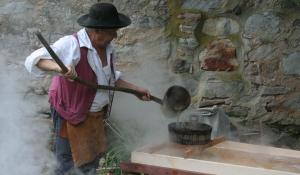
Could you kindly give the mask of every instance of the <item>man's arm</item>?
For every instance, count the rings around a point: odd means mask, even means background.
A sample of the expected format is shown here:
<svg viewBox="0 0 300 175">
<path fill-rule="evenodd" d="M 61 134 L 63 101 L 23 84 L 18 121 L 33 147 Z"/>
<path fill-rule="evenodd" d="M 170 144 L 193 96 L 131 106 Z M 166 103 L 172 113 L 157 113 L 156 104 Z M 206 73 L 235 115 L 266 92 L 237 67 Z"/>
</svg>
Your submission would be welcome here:
<svg viewBox="0 0 300 175">
<path fill-rule="evenodd" d="M 52 60 L 46 59 L 41 58 L 36 65 L 39 68 L 45 71 L 53 71 L 59 73 L 61 73 L 61 69 L 57 63 Z"/>
<path fill-rule="evenodd" d="M 44 71 L 54 71 L 60 73 L 61 71 L 60 67 L 55 63 L 51 56 L 45 48 L 40 48 L 31 53 L 26 59 L 25 62 L 25 66 L 28 71 L 33 74 L 43 76 L 44 74 L 45 76 Z M 51 47 L 65 65 L 73 65 L 75 66 L 77 64 L 79 59 L 80 53 L 76 39 L 72 36 L 65 36 L 54 43 Z"/>
<path fill-rule="evenodd" d="M 39 68 L 45 71 L 53 71 L 58 73 L 62 73 L 62 69 L 60 67 L 56 62 L 52 60 L 46 59 L 41 58 L 36 65 Z M 71 80 L 76 78 L 77 76 L 77 74 L 74 67 L 73 66 L 69 66 L 67 65 L 68 72 L 67 72 L 63 74 L 62 75 L 66 78 L 71 79 Z"/>
<path fill-rule="evenodd" d="M 133 84 L 121 79 L 118 79 L 116 82 L 116 86 L 119 87 L 127 88 L 135 90 L 143 94 L 145 94 L 141 97 L 137 97 L 140 98 L 141 100 L 148 101 L 150 100 L 150 92 L 146 89 L 139 87 Z"/>
</svg>

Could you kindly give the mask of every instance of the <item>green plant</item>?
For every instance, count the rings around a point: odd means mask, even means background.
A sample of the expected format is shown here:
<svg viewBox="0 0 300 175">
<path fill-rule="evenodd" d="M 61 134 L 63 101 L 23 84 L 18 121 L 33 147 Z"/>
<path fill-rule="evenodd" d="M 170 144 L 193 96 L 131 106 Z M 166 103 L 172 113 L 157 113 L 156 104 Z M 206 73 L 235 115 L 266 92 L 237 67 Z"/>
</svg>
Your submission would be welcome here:
<svg viewBox="0 0 300 175">
<path fill-rule="evenodd" d="M 121 126 L 121 124 L 117 124 L 111 123 L 111 124 L 114 129 L 112 129 L 109 127 L 106 128 L 107 132 L 107 137 L 108 147 L 107 151 L 105 155 L 100 162 L 100 167 L 98 175 L 106 175 L 110 173 L 114 175 L 123 175 L 122 171 L 118 165 L 122 162 L 128 162 L 130 159 L 130 155 L 133 150 L 136 146 L 138 142 L 138 138 L 142 138 L 141 134 L 143 134 L 137 126 L 139 126 L 137 124 L 132 121 L 128 122 L 127 121 L 125 125 L 123 122 Z"/>
</svg>

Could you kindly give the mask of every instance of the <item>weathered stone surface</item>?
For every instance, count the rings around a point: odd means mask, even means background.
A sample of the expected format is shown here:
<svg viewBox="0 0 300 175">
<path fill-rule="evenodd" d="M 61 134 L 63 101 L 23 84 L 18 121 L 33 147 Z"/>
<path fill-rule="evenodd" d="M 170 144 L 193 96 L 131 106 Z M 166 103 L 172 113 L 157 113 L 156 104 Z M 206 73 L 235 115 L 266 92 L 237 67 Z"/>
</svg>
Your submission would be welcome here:
<svg viewBox="0 0 300 175">
<path fill-rule="evenodd" d="M 194 31 L 196 27 L 196 25 L 192 25 L 180 24 L 179 27 L 179 31 L 180 31 L 187 34 L 193 34 Z"/>
<path fill-rule="evenodd" d="M 192 57 L 194 53 L 194 50 L 186 47 L 178 47 L 176 50 L 176 55 L 182 57 Z"/>
<path fill-rule="evenodd" d="M 215 99 L 209 100 L 211 99 L 206 99 L 204 100 L 199 102 L 199 106 L 198 106 L 199 108 L 206 107 L 210 107 L 216 105 L 220 105 L 225 104 L 226 101 L 223 99 Z"/>
<path fill-rule="evenodd" d="M 297 120 L 293 120 L 293 125 L 289 118 L 299 118 L 300 114 L 299 109 L 298 98 L 292 100 L 291 93 L 299 94 L 299 74 L 300 56 L 299 52 L 300 42 L 300 13 L 296 10 L 299 6 L 298 0 L 281 0 L 277 1 L 269 0 L 264 1 L 258 0 L 240 1 L 235 5 L 235 1 L 215 0 L 211 1 L 205 0 L 186 0 L 181 4 L 176 5 L 181 6 L 180 10 L 191 12 L 202 12 L 204 21 L 200 21 L 195 30 L 185 30 L 189 33 L 179 33 L 185 36 L 193 35 L 194 31 L 199 44 L 193 53 L 199 55 L 200 68 L 198 68 L 198 62 L 194 61 L 194 66 L 197 71 L 195 74 L 200 82 L 197 95 L 197 104 L 202 105 L 220 104 L 224 108 L 235 113 L 246 121 L 259 121 L 264 117 L 269 115 L 284 125 L 279 125 L 277 121 L 272 127 L 278 127 L 285 126 L 284 132 L 293 133 L 298 134 L 297 127 L 299 129 Z M 225 52 L 229 56 L 233 52 L 221 50 L 216 47 L 209 48 L 211 41 L 221 38 L 229 38 L 234 43 L 233 47 L 237 56 L 229 61 L 223 60 L 226 56 L 221 54 Z M 228 74 L 236 72 L 239 70 L 231 66 L 242 66 L 242 76 L 239 80 L 242 88 L 241 92 L 234 94 L 240 90 L 232 90 L 235 86 L 240 87 L 229 83 L 237 81 L 227 77 Z M 177 16 L 175 23 L 179 21 L 183 24 L 192 26 L 187 19 L 181 14 Z M 177 50 L 177 56 L 188 57 L 184 50 L 183 52 L 184 41 Z M 217 74 L 221 77 L 209 78 L 205 77 L 208 74 Z M 227 71 L 232 69 L 235 72 L 216 72 L 219 70 Z M 232 101 L 229 105 L 223 103 L 228 100 Z M 192 52 L 189 52 L 189 58 L 192 58 Z M 238 94 L 238 98 L 233 98 L 234 96 Z M 243 30 L 240 36 L 241 28 Z"/>
<path fill-rule="evenodd" d="M 152 16 L 144 16 L 139 18 L 138 17 L 137 26 L 139 27 L 148 28 L 152 28 L 161 26 L 161 24 L 159 20 L 156 20 L 158 19 Z"/>
<path fill-rule="evenodd" d="M 280 1 L 280 5 L 282 8 L 293 9 L 298 9 L 300 6 L 300 2 L 297 0 L 282 0 Z"/>
<path fill-rule="evenodd" d="M 279 138 L 271 143 L 273 145 L 276 147 L 288 148 L 300 150 L 300 138 L 293 137 L 287 134 L 282 134 Z M 293 130 L 295 131 L 299 131 L 300 129 L 299 127 L 295 126 Z M 294 132 L 289 132 L 292 133 L 296 133 Z M 285 128 L 287 128 L 286 125 Z"/>
<path fill-rule="evenodd" d="M 190 93 L 191 96 L 193 96 L 197 95 L 199 86 L 199 84 L 198 80 L 194 79 L 192 76 L 188 76 L 191 74 L 185 74 L 187 78 L 184 79 L 183 83 L 186 88 Z M 191 64 L 190 66 L 192 66 Z M 189 73 L 191 73 L 190 71 Z"/>
<path fill-rule="evenodd" d="M 267 96 L 280 95 L 285 94 L 289 92 L 289 88 L 282 86 L 279 86 L 275 87 L 262 87 L 263 89 L 262 96 Z"/>
<path fill-rule="evenodd" d="M 294 20 L 292 25 L 294 26 L 292 27 L 300 27 L 300 19 L 296 19 Z"/>
<path fill-rule="evenodd" d="M 248 77 L 248 79 L 252 84 L 253 85 L 256 87 L 252 89 L 257 89 L 257 87 L 263 84 L 262 82 L 262 78 L 261 77 L 257 75 L 258 76 L 252 76 Z"/>
<path fill-rule="evenodd" d="M 243 86 L 242 82 L 236 81 L 225 82 L 218 80 L 208 80 L 206 85 L 204 88 L 204 93 L 203 97 L 211 99 L 214 98 L 227 98 L 235 96 L 240 93 L 243 89 L 244 85 Z"/>
<path fill-rule="evenodd" d="M 283 104 L 283 106 L 289 108 L 291 110 L 297 111 L 300 112 L 300 96 L 298 95 L 295 96 L 290 98 L 286 100 Z"/>
<path fill-rule="evenodd" d="M 256 61 L 265 59 L 269 59 L 273 58 L 273 54 L 275 49 L 273 45 L 271 44 L 265 44 L 267 45 L 262 45 L 259 47 L 252 50 L 248 53 L 248 57 L 249 61 Z"/>
<path fill-rule="evenodd" d="M 299 23 L 299 27 L 295 29 L 289 37 L 289 46 L 293 47 L 294 48 L 299 48 L 300 46 L 300 25 Z"/>
<path fill-rule="evenodd" d="M 271 124 L 278 122 L 283 119 L 288 117 L 288 112 L 276 111 L 272 112 L 269 112 L 268 114 L 261 118 L 261 121 L 262 123 Z"/>
<path fill-rule="evenodd" d="M 207 12 L 212 11 L 218 11 L 222 12 L 226 9 L 223 8 L 227 5 L 228 1 L 229 0 L 187 0 L 183 3 L 182 8 L 185 9 L 194 9 L 203 11 Z"/>
<path fill-rule="evenodd" d="M 201 19 L 201 14 L 199 13 L 182 13 L 178 15 L 177 18 L 182 20 L 186 20 L 190 21 L 188 20 L 197 21 Z"/>
<path fill-rule="evenodd" d="M 215 9 L 220 8 L 225 5 L 227 1 L 221 0 L 215 0 L 211 1 L 207 0 L 188 0 L 183 3 L 182 8 L 187 9 L 201 9 L 199 10 L 207 11 L 211 9 Z"/>
<path fill-rule="evenodd" d="M 235 7 L 234 8 L 232 11 L 233 14 L 237 15 L 241 15 L 242 13 L 242 9 L 240 5 L 239 4 Z"/>
<path fill-rule="evenodd" d="M 243 118 L 247 117 L 248 113 L 250 110 L 250 108 L 249 107 L 241 106 L 231 106 L 229 110 L 225 112 L 227 113 L 226 114 L 230 116 L 231 117 Z"/>
<path fill-rule="evenodd" d="M 10 14 L 23 13 L 29 10 L 32 10 L 34 8 L 33 5 L 25 1 L 22 1 L 18 2 L 12 2 L 5 4 L 1 6 L 0 7 L 0 15 L 6 14 Z"/>
<path fill-rule="evenodd" d="M 249 17 L 246 22 L 245 24 L 244 35 L 245 35 L 249 38 L 259 37 L 260 38 L 263 40 L 271 41 L 275 40 L 275 36 L 280 32 L 280 18 L 272 13 L 266 12 L 267 13 L 259 14 L 255 14 Z"/>
<path fill-rule="evenodd" d="M 179 38 L 179 47 L 185 47 L 190 49 L 194 49 L 199 45 L 197 40 L 195 39 L 197 38 L 190 36 L 192 37 L 184 38 Z"/>
<path fill-rule="evenodd" d="M 174 60 L 173 64 L 172 69 L 174 73 L 185 73 L 189 72 L 190 68 L 191 65 L 185 60 L 179 59 L 175 59 L 177 60 Z"/>
<path fill-rule="evenodd" d="M 248 119 L 253 120 L 258 120 L 263 116 L 267 114 L 268 112 L 265 107 L 266 105 L 273 97 L 263 97 L 259 98 L 255 98 L 253 99 L 249 102 L 246 104 L 251 104 L 251 111 L 249 111 L 249 114 Z"/>
<path fill-rule="evenodd" d="M 283 121 L 283 119 L 279 122 L 278 123 L 282 125 L 296 125 L 300 125 L 300 118 L 298 117 L 296 117 L 291 114 L 289 114 L 286 118 L 285 117 Z M 300 133 L 300 130 L 297 132 Z M 297 127 L 300 128 L 299 126 Z M 299 115 L 298 113 L 297 115 Z"/>
<path fill-rule="evenodd" d="M 204 22 L 204 26 L 203 27 L 202 32 L 208 35 L 215 36 L 224 36 L 237 33 L 239 32 L 239 25 L 235 20 L 228 18 L 221 17 L 219 18 L 214 18 L 208 19 Z"/>
<path fill-rule="evenodd" d="M 236 57 L 236 52 L 235 48 L 229 39 L 223 39 L 222 40 L 218 40 L 214 41 L 208 45 L 208 46 L 204 51 L 200 53 L 199 58 L 201 62 L 201 69 L 211 71 L 232 71 L 236 69 L 238 65 L 237 64 L 234 60 Z"/>
<path fill-rule="evenodd" d="M 282 63 L 283 71 L 285 75 L 293 75 L 300 76 L 300 71 L 299 67 L 300 63 L 300 52 L 297 52 L 293 53 L 289 55 L 285 58 L 283 59 Z"/>
<path fill-rule="evenodd" d="M 244 70 L 246 75 L 255 76 L 257 76 L 259 74 L 259 70 L 258 65 L 256 62 L 250 62 L 245 65 L 245 69 Z"/>
<path fill-rule="evenodd" d="M 259 73 L 263 84 L 268 86 L 272 86 L 278 84 L 282 78 L 281 79 L 281 75 L 279 71 L 279 61 L 277 60 L 268 60 L 270 61 L 261 62 L 259 65 Z"/>
<path fill-rule="evenodd" d="M 146 74 L 135 74 L 139 77 L 148 76 L 152 76 L 156 77 L 155 74 L 160 74 L 161 70 L 165 65 L 164 60 L 169 57 L 170 53 L 170 42 L 166 39 L 161 38 L 163 35 L 163 30 L 160 28 L 154 28 L 146 30 L 145 29 L 127 28 L 126 30 L 115 43 L 117 47 L 116 51 L 118 59 L 117 64 L 118 69 L 124 72 L 122 73 L 131 72 L 136 70 L 143 69 Z M 153 71 L 153 67 L 160 69 L 157 71 Z"/>
<path fill-rule="evenodd" d="M 280 108 L 280 104 L 281 106 L 280 102 L 274 99 L 271 100 L 266 102 L 265 107 L 266 111 L 269 112 L 276 111 L 276 109 Z"/>
<path fill-rule="evenodd" d="M 121 46 L 126 45 L 131 45 L 136 44 L 136 43 L 147 39 L 150 41 L 156 40 L 160 38 L 162 34 L 162 29 L 158 28 L 147 29 L 147 31 L 146 33 L 144 28 L 131 28 L 127 27 L 129 28 L 120 29 L 119 33 L 118 34 L 118 38 L 115 40 L 115 44 L 117 44 Z"/>
<path fill-rule="evenodd" d="M 264 120 L 263 122 L 269 126 L 270 126 L 276 130 L 276 131 L 281 133 L 287 136 L 291 134 L 295 136 L 300 134 L 300 129 L 299 125 L 300 123 L 300 119 L 299 117 L 295 117 L 294 115 L 298 116 L 299 114 L 300 113 L 291 114 L 287 112 L 283 112 L 279 111 L 281 112 L 276 112 L 268 113 L 265 118 L 264 116 Z M 289 144 L 287 141 L 285 144 Z M 284 144 L 283 142 L 282 144 Z"/>
</svg>

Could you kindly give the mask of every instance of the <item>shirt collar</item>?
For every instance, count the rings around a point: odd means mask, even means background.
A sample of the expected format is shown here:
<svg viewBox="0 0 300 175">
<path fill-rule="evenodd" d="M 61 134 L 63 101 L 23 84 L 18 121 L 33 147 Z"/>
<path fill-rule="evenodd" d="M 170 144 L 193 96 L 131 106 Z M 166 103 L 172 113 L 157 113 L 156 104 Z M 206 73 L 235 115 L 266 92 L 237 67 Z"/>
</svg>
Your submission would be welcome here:
<svg viewBox="0 0 300 175">
<path fill-rule="evenodd" d="M 84 27 L 83 29 L 82 29 L 79 31 L 77 33 L 79 41 L 80 48 L 81 47 L 87 47 L 89 49 L 94 49 L 87 33 Z"/>
<path fill-rule="evenodd" d="M 85 28 L 84 28 L 79 31 L 77 33 L 79 41 L 80 48 L 81 47 L 85 47 L 92 50 L 95 50 L 95 48 L 93 47 L 89 37 L 87 33 Z M 112 51 L 112 46 L 113 45 L 109 44 L 106 49 L 107 51 L 107 52 L 111 53 Z"/>
</svg>

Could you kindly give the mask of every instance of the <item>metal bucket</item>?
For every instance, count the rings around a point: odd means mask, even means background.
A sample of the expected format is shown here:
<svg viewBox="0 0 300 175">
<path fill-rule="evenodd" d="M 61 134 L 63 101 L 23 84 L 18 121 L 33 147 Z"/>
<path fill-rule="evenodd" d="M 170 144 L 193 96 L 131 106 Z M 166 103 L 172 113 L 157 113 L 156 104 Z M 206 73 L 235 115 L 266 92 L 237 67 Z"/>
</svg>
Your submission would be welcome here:
<svg viewBox="0 0 300 175">
<path fill-rule="evenodd" d="M 196 122 L 173 122 L 168 125 L 169 137 L 171 141 L 177 143 L 187 145 L 201 145 L 209 143 L 211 140 L 211 135 L 212 127 L 209 125 L 204 123 Z"/>
</svg>

